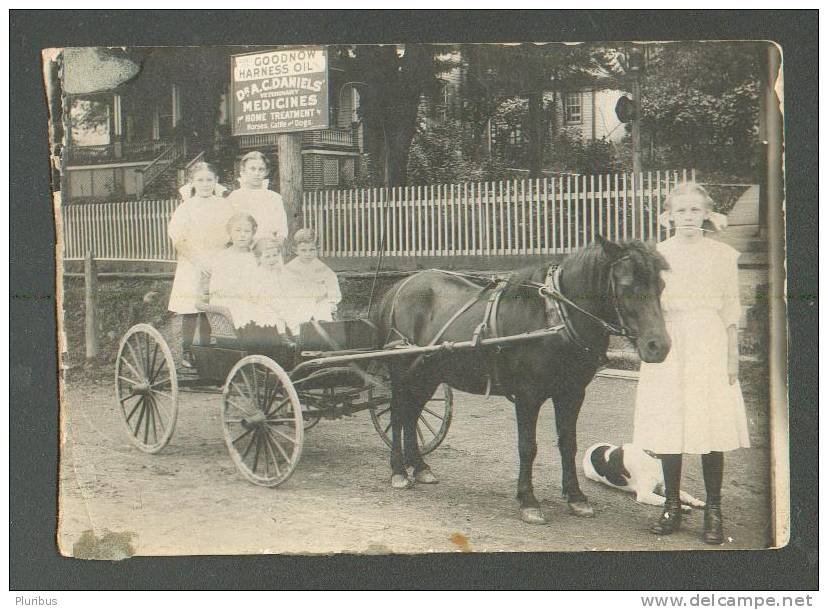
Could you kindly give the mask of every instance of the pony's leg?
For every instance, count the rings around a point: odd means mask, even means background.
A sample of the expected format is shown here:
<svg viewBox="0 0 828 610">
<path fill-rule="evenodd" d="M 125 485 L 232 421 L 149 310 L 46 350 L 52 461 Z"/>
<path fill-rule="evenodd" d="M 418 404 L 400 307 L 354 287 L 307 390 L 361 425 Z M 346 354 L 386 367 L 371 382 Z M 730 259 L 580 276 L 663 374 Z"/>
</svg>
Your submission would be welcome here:
<svg viewBox="0 0 828 610">
<path fill-rule="evenodd" d="M 398 371 L 392 365 L 391 370 L 391 389 L 390 412 L 392 445 L 390 458 L 392 473 L 391 483 L 393 489 L 408 489 L 413 485 L 413 481 L 408 478 L 403 457 L 403 423 L 407 409 L 407 399 L 405 386 L 401 381 Z"/>
<path fill-rule="evenodd" d="M 518 450 L 520 463 L 517 496 L 520 503 L 520 510 L 521 518 L 525 523 L 540 524 L 547 522 L 534 494 L 532 478 L 533 474 L 533 463 L 537 453 L 536 432 L 538 415 L 544 399 L 523 397 L 518 396 L 515 402 L 515 409 L 518 433 Z"/>
<path fill-rule="evenodd" d="M 429 484 L 439 482 L 421 455 L 417 428 L 424 406 L 433 395 L 439 385 L 438 381 L 427 381 L 421 378 L 418 379 L 419 385 L 415 387 L 409 386 L 410 393 L 407 397 L 407 403 L 406 416 L 403 422 L 404 459 L 406 467 L 411 469 L 416 482 Z"/>
<path fill-rule="evenodd" d="M 570 512 L 578 516 L 594 516 L 594 510 L 580 489 L 575 464 L 575 457 L 577 449 L 576 432 L 577 419 L 584 399 L 584 388 L 570 388 L 560 393 L 554 397 L 554 401 L 559 449 L 562 462 L 562 492 L 567 498 Z"/>
</svg>

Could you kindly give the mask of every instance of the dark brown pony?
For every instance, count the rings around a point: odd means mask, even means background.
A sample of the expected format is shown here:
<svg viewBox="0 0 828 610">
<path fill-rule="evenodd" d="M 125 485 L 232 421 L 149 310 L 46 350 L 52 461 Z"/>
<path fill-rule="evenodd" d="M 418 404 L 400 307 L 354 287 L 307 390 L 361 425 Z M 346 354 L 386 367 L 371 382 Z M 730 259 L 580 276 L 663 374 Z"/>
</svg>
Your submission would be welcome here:
<svg viewBox="0 0 828 610">
<path fill-rule="evenodd" d="M 546 522 L 532 486 L 532 469 L 536 451 L 536 427 L 540 406 L 549 398 L 553 399 L 562 465 L 562 490 L 573 513 L 588 517 L 594 513 L 579 485 L 575 465 L 577 420 L 587 386 L 606 357 L 609 330 L 623 329 L 634 337 L 639 355 L 646 362 L 662 362 L 671 348 L 660 307 L 661 272 L 668 264 L 655 250 L 638 241 L 617 245 L 600 237 L 589 246 L 568 256 L 559 267 L 558 290 L 571 302 L 561 306 L 570 330 L 503 347 L 479 347 L 468 350 L 442 351 L 424 357 L 394 358 L 391 366 L 392 487 L 401 488 L 437 481 L 419 452 L 416 425 L 423 408 L 441 382 L 460 390 L 477 394 L 489 393 L 506 396 L 514 403 L 517 422 L 520 466 L 517 492 L 523 521 L 534 523 Z M 398 283 L 387 292 L 373 318 L 386 345 L 399 342 L 423 345 L 470 340 L 485 316 L 490 293 L 463 276 L 436 271 L 423 271 Z M 549 327 L 554 309 L 538 289 L 547 281 L 548 264 L 513 272 L 505 285 L 496 318 L 497 336 L 516 335 Z M 465 306 L 469 307 L 445 328 L 447 322 Z"/>
</svg>

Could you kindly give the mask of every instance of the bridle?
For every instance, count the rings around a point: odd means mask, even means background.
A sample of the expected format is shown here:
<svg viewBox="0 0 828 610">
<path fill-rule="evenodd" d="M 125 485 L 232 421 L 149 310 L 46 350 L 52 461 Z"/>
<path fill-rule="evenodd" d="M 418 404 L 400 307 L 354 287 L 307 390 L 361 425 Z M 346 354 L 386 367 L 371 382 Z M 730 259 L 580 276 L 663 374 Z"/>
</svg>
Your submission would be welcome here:
<svg viewBox="0 0 828 610">
<path fill-rule="evenodd" d="M 639 336 L 637 332 L 632 330 L 625 320 L 619 304 L 614 277 L 612 272 L 615 265 L 629 259 L 629 254 L 612 262 L 609 267 L 609 277 L 607 291 L 608 298 L 612 303 L 616 319 L 616 323 L 609 322 L 579 306 L 563 294 L 560 289 L 560 282 L 561 268 L 550 267 L 547 273 L 546 283 L 537 284 L 538 293 L 547 303 L 552 304 L 565 325 L 566 329 L 572 340 L 586 350 L 590 351 L 589 347 L 578 337 L 568 315 L 563 306 L 577 311 L 593 322 L 600 326 L 606 335 L 622 336 L 635 341 Z"/>
</svg>

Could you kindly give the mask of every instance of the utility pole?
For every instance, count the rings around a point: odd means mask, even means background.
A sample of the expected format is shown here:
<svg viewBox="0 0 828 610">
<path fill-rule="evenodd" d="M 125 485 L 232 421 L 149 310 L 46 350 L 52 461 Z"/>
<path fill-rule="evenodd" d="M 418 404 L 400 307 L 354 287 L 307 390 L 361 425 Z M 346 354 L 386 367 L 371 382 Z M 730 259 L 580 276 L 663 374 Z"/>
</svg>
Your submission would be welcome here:
<svg viewBox="0 0 828 610">
<path fill-rule="evenodd" d="M 643 58 L 641 49 L 635 45 L 630 49 L 629 66 L 632 82 L 632 93 L 634 105 L 634 112 L 631 135 L 632 139 L 633 172 L 636 176 L 642 171 L 641 156 L 641 136 L 640 132 L 641 114 L 641 95 L 640 78 Z"/>
</svg>

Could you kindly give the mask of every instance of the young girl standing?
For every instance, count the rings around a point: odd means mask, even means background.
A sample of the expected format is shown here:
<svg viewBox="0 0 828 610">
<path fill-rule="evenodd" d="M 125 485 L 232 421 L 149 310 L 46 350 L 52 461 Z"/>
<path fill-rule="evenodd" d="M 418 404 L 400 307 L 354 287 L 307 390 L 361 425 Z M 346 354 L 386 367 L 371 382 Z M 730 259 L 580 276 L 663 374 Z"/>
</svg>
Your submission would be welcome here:
<svg viewBox="0 0 828 610">
<path fill-rule="evenodd" d="M 656 364 L 642 363 L 637 391 L 634 428 L 634 444 L 658 454 L 661 459 L 665 483 L 666 505 L 651 531 L 664 536 L 679 528 L 682 516 L 679 493 L 683 453 L 700 454 L 707 496 L 703 540 L 710 544 L 720 544 L 724 541 L 721 508 L 721 491 L 723 472 L 723 452 L 749 446 L 746 412 L 738 379 L 738 351 L 737 326 L 740 316 L 737 260 L 739 253 L 728 245 L 705 237 L 706 231 L 717 230 L 725 224 L 723 216 L 712 211 L 713 202 L 703 187 L 695 183 L 685 183 L 675 188 L 667 199 L 665 217 L 675 228 L 675 235 L 657 246 L 671 267 L 662 274 L 665 286 L 662 296 L 664 316 L 673 347 L 664 362 Z"/>
<path fill-rule="evenodd" d="M 177 266 L 168 309 L 182 315 L 182 345 L 185 362 L 188 358 L 187 353 L 192 344 L 197 322 L 197 310 L 195 306 L 198 296 L 198 287 L 202 271 L 208 270 L 215 255 L 224 249 L 227 241 L 226 224 L 233 213 L 231 205 L 221 195 L 225 189 L 218 183 L 216 170 L 209 163 L 199 162 L 191 168 L 188 183 L 179 190 L 184 201 L 175 211 L 168 227 L 168 234 L 176 250 Z"/>
<path fill-rule="evenodd" d="M 260 151 L 253 151 L 243 156 L 240 163 L 240 188 L 232 192 L 228 197 L 228 201 L 233 208 L 235 212 L 248 214 L 255 218 L 258 225 L 257 234 L 261 237 L 267 237 L 285 240 L 289 234 L 288 221 L 281 196 L 277 193 L 268 189 L 266 180 L 269 173 L 269 167 L 265 157 Z"/>
</svg>

